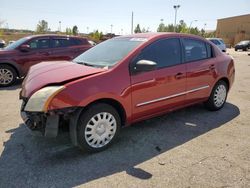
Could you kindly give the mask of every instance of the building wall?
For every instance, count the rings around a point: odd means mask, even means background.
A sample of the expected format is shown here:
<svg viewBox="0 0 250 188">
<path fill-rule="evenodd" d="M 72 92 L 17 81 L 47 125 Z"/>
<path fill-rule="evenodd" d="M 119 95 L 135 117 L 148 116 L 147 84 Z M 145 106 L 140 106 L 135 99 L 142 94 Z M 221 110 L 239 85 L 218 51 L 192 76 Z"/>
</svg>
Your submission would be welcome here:
<svg viewBox="0 0 250 188">
<path fill-rule="evenodd" d="M 227 45 L 231 45 L 232 46 L 242 40 L 250 40 L 250 14 L 246 15 L 245 15 L 227 18 L 222 19 L 218 19 L 217 22 L 216 36 L 223 39 Z"/>
</svg>

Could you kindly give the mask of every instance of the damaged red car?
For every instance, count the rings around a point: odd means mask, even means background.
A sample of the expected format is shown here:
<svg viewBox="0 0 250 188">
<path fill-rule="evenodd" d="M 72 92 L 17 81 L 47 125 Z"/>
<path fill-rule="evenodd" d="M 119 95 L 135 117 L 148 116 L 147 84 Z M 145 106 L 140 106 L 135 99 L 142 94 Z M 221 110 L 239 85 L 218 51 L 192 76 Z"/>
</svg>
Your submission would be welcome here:
<svg viewBox="0 0 250 188">
<path fill-rule="evenodd" d="M 56 137 L 61 126 L 69 126 L 69 133 L 73 144 L 85 150 L 95 152 L 106 148 L 115 141 L 121 128 L 127 125 L 198 103 L 204 103 L 209 110 L 219 110 L 224 106 L 228 92 L 233 83 L 235 74 L 234 61 L 231 57 L 222 52 L 212 43 L 200 37 L 186 34 L 168 33 L 148 33 L 117 37 L 106 41 L 90 49 L 70 62 L 61 63 L 53 62 L 42 63 L 31 67 L 22 85 L 20 97 L 23 101 L 21 109 L 21 115 L 26 125 L 34 132 L 38 132 L 47 137 Z"/>
</svg>

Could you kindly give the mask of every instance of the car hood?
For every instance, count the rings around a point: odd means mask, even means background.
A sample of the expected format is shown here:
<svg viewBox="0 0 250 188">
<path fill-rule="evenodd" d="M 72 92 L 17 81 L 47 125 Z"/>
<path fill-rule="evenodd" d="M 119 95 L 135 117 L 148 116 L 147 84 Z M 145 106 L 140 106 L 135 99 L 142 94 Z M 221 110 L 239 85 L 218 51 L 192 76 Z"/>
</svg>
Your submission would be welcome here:
<svg viewBox="0 0 250 188">
<path fill-rule="evenodd" d="M 90 67 L 71 62 L 67 61 L 54 61 L 52 62 L 43 62 L 31 67 L 26 77 L 23 82 L 22 87 L 21 96 L 25 98 L 29 98 L 33 93 L 42 88 L 45 86 L 52 85 L 59 85 L 65 82 L 85 77 L 102 72 L 106 71 L 105 69 L 99 68 Z"/>
<path fill-rule="evenodd" d="M 13 50 L 6 50 L 3 48 L 4 49 L 0 49 L 0 58 L 4 56 L 10 55 L 16 52 Z"/>
</svg>

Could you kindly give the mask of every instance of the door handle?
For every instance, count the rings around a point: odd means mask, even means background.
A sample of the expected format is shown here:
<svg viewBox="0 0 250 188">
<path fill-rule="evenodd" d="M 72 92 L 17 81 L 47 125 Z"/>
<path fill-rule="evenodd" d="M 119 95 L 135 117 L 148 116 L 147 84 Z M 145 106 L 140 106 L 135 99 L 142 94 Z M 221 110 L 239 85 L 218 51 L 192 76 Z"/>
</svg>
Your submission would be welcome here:
<svg viewBox="0 0 250 188">
<path fill-rule="evenodd" d="M 175 76 L 176 79 L 180 79 L 184 77 L 185 77 L 184 73 L 177 73 Z"/>
<path fill-rule="evenodd" d="M 209 68 L 211 71 L 214 70 L 215 70 L 215 65 L 213 64 L 214 65 L 210 65 Z"/>
</svg>

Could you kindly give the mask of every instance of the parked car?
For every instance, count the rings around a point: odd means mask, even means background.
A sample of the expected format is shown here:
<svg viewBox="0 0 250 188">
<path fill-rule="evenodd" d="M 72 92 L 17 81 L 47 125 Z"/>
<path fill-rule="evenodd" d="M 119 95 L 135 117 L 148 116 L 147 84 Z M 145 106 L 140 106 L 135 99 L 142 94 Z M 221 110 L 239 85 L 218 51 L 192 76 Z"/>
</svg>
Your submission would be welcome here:
<svg viewBox="0 0 250 188">
<path fill-rule="evenodd" d="M 17 77 L 22 77 L 26 75 L 28 71 L 31 66 L 44 61 L 61 61 L 66 60 L 68 61 L 73 59 L 85 51 L 92 47 L 86 38 L 74 37 L 58 35 L 36 35 L 23 38 L 9 45 L 0 51 L 0 86 L 10 86 L 16 82 Z"/>
<path fill-rule="evenodd" d="M 249 49 L 250 49 L 250 40 L 244 40 L 246 41 L 242 41 L 236 44 L 235 47 L 235 51 L 241 50 L 246 51 Z"/>
<path fill-rule="evenodd" d="M 4 48 L 6 43 L 5 42 L 4 40 L 0 39 L 0 48 Z"/>
<path fill-rule="evenodd" d="M 25 123 L 33 132 L 37 132 L 47 137 L 55 137 L 58 133 L 59 125 L 69 125 L 69 131 L 72 143 L 87 151 L 96 152 L 107 148 L 117 137 L 121 127 L 191 105 L 203 102 L 209 110 L 219 110 L 224 106 L 228 92 L 234 81 L 235 70 L 233 58 L 223 53 L 212 43 L 198 36 L 174 33 L 148 33 L 117 37 L 101 43 L 82 54 L 70 62 L 58 63 L 57 61 L 44 63 L 36 65 L 31 68 L 22 85 L 20 96 L 22 100 L 21 115 Z"/>
<path fill-rule="evenodd" d="M 220 49 L 221 49 L 222 52 L 226 52 L 227 48 L 226 50 L 226 46 L 223 40 L 224 39 L 218 38 L 207 38 L 207 40 L 211 41 L 213 43 Z"/>
</svg>

